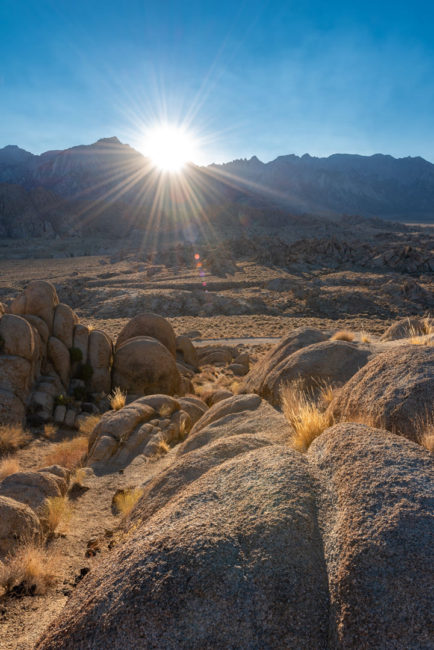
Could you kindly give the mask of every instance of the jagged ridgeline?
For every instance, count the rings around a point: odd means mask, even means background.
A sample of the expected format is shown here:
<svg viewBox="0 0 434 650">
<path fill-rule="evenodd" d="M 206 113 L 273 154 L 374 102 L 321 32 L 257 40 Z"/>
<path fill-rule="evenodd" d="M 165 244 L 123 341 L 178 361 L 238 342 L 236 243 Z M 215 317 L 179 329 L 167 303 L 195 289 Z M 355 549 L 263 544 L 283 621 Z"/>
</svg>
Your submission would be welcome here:
<svg viewBox="0 0 434 650">
<path fill-rule="evenodd" d="M 336 155 L 323 159 L 309 157 L 282 156 L 267 164 L 254 159 L 206 167 L 188 166 L 180 177 L 162 177 L 142 155 L 116 138 L 105 138 L 89 146 L 78 146 L 62 151 L 50 151 L 37 156 L 13 146 L 0 149 L 0 236 L 16 238 L 65 236 L 75 234 L 98 234 L 115 237 L 125 236 L 138 229 L 159 234 L 162 239 L 201 237 L 211 239 L 222 232 L 238 235 L 248 229 L 284 229 L 305 226 L 314 231 L 318 226 L 318 219 L 308 215 L 334 220 L 346 214 L 375 218 L 409 221 L 433 221 L 434 189 L 434 166 L 421 158 L 394 159 L 390 156 L 370 156 Z M 302 222 L 292 219 L 304 214 Z"/>
</svg>

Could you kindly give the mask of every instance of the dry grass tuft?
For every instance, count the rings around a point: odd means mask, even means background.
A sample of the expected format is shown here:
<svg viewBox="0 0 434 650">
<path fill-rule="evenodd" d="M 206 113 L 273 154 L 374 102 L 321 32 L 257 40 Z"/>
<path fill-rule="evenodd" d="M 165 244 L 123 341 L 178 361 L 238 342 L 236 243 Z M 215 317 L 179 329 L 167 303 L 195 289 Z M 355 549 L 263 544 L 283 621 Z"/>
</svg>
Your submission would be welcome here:
<svg viewBox="0 0 434 650">
<path fill-rule="evenodd" d="M 427 411 L 425 415 L 417 419 L 415 427 L 416 429 L 417 438 L 420 444 L 430 451 L 432 453 L 434 453 L 434 411 L 430 413 Z"/>
<path fill-rule="evenodd" d="M 45 530 L 50 533 L 54 533 L 61 524 L 66 525 L 72 516 L 72 507 L 67 497 L 65 496 L 58 497 L 50 497 L 46 499 L 44 505 L 41 510 L 40 517 L 42 523 Z"/>
<path fill-rule="evenodd" d="M 76 468 L 74 472 L 73 472 L 71 476 L 70 483 L 72 485 L 77 484 L 81 486 L 82 486 L 84 479 L 85 481 L 86 475 L 85 470 L 82 468 Z"/>
<path fill-rule="evenodd" d="M 8 476 L 15 473 L 20 471 L 20 465 L 17 459 L 11 457 L 7 457 L 0 462 L 0 480 L 2 480 Z"/>
<path fill-rule="evenodd" d="M 431 323 L 429 317 L 422 320 L 420 329 L 410 326 L 408 336 L 411 344 L 417 345 L 434 346 L 434 340 L 427 339 L 426 337 L 434 334 L 434 327 Z"/>
<path fill-rule="evenodd" d="M 101 419 L 101 415 L 90 415 L 82 420 L 81 421 L 79 426 L 79 430 L 81 434 L 89 438 L 94 429 Z"/>
<path fill-rule="evenodd" d="M 39 546 L 32 544 L 27 544 L 20 547 L 15 554 L 7 557 L 4 564 L 0 565 L 0 584 L 3 589 L 7 593 L 18 587 L 22 588 L 23 593 L 34 595 L 43 595 L 57 580 L 59 576 L 59 557 L 55 554 Z"/>
<path fill-rule="evenodd" d="M 371 339 L 368 333 L 366 332 L 361 332 L 360 339 L 362 343 L 371 343 Z"/>
<path fill-rule="evenodd" d="M 44 425 L 44 431 L 43 435 L 45 439 L 51 440 L 54 438 L 58 430 L 58 427 L 52 423 L 48 423 Z"/>
<path fill-rule="evenodd" d="M 120 387 L 115 387 L 110 396 L 109 395 L 109 400 L 111 408 L 116 411 L 124 407 L 126 402 L 126 393 L 122 391 Z"/>
<path fill-rule="evenodd" d="M 0 455 L 13 452 L 22 447 L 30 441 L 31 435 L 23 429 L 22 425 L 10 425 L 0 426 Z"/>
<path fill-rule="evenodd" d="M 284 386 L 281 391 L 281 396 L 283 412 L 293 430 L 291 442 L 292 446 L 297 450 L 301 452 L 305 452 L 316 437 L 317 437 L 326 429 L 333 425 L 333 419 L 321 409 L 319 403 L 320 399 L 315 399 L 312 392 L 308 391 L 302 389 L 299 382 L 296 381 Z"/>
<path fill-rule="evenodd" d="M 346 341 L 350 342 L 355 340 L 355 334 L 348 330 L 340 330 L 330 337 L 330 340 L 335 340 Z"/>
<path fill-rule="evenodd" d="M 133 488 L 124 490 L 115 495 L 113 501 L 114 505 L 118 512 L 124 516 L 127 516 L 132 510 L 137 502 L 143 494 L 144 490 L 141 488 Z"/>
<path fill-rule="evenodd" d="M 56 464 L 69 469 L 74 469 L 80 466 L 88 450 L 88 436 L 81 435 L 74 438 L 55 444 L 50 452 L 45 457 L 43 462 L 45 466 Z"/>
</svg>

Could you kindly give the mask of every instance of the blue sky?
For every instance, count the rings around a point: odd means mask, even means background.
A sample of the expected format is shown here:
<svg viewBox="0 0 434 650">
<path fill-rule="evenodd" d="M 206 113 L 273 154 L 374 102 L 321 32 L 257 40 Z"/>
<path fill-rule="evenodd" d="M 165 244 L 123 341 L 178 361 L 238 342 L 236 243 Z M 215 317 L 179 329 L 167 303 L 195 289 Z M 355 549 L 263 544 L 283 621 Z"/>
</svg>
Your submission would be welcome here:
<svg viewBox="0 0 434 650">
<path fill-rule="evenodd" d="M 13 143 L 36 153 L 95 141 L 101 137 L 114 135 L 140 148 L 145 128 L 161 119 L 185 123 L 201 140 L 200 164 L 254 155 L 266 161 L 286 153 L 326 155 L 336 152 L 369 154 L 381 152 L 397 156 L 420 155 L 434 162 L 434 2 L 430 0 L 307 0 L 227 2 L 116 0 L 0 0 L 0 146 Z"/>
</svg>

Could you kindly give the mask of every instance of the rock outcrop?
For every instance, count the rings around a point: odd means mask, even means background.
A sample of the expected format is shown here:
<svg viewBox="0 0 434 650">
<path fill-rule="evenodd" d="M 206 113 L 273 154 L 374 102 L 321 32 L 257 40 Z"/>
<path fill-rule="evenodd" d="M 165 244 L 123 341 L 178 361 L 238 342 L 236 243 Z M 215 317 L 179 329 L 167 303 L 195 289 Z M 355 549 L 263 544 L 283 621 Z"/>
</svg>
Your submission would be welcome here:
<svg viewBox="0 0 434 650">
<path fill-rule="evenodd" d="M 431 415 L 434 391 L 434 348 L 430 346 L 412 345 L 402 345 L 379 354 L 357 372 L 342 388 L 329 406 L 329 412 L 337 419 L 366 418 L 372 421 L 375 425 L 405 436 L 414 440 L 418 439 L 420 426 L 425 418 Z"/>
<path fill-rule="evenodd" d="M 303 388 L 314 390 L 327 383 L 334 385 L 341 385 L 348 381 L 361 367 L 365 365 L 371 353 L 370 349 L 366 346 L 339 340 L 330 340 L 310 345 L 302 348 L 286 357 L 269 371 L 262 382 L 259 392 L 261 396 L 268 400 L 275 406 L 279 406 L 281 402 L 281 390 L 285 384 L 298 380 Z"/>
<path fill-rule="evenodd" d="M 87 464 L 91 465 L 96 472 L 105 472 L 114 471 L 129 464 L 134 459 L 141 455 L 145 459 L 157 455 L 161 443 L 172 444 L 184 438 L 190 431 L 192 423 L 188 410 L 184 410 L 180 402 L 167 395 L 153 395 L 138 399 L 117 411 L 110 411 L 105 413 L 95 428 L 90 438 Z"/>
</svg>

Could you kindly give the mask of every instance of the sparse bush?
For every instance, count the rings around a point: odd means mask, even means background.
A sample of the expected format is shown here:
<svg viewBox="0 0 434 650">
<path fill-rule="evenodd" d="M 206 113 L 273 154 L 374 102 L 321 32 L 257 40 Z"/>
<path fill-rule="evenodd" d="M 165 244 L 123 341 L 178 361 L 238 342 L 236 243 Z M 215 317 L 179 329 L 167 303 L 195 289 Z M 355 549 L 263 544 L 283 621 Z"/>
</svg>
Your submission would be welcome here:
<svg viewBox="0 0 434 650">
<path fill-rule="evenodd" d="M 50 533 L 54 533 L 61 523 L 66 524 L 69 520 L 72 514 L 72 508 L 67 496 L 61 496 L 59 497 L 50 497 L 46 499 L 40 513 L 41 522 L 45 530 Z"/>
<path fill-rule="evenodd" d="M 334 335 L 332 335 L 330 340 L 334 340 L 347 341 L 349 342 L 354 341 L 355 337 L 354 333 L 353 333 L 348 330 L 339 330 L 341 331 L 337 331 Z"/>
<path fill-rule="evenodd" d="M 82 350 L 76 347 L 71 347 L 70 350 L 70 359 L 72 363 L 81 362 L 83 358 L 83 355 Z"/>
<path fill-rule="evenodd" d="M 123 516 L 127 516 L 132 510 L 137 502 L 143 494 L 144 490 L 141 488 L 133 488 L 131 489 L 127 489 L 120 491 L 116 494 L 113 499 L 113 504 L 118 513 L 122 514 Z"/>
<path fill-rule="evenodd" d="M 425 337 L 427 337 L 434 334 L 434 327 L 431 323 L 429 318 L 427 318 L 422 320 L 420 329 L 410 325 L 409 328 L 409 333 L 408 337 L 411 343 L 415 345 L 419 345 L 434 346 L 434 340 L 430 340 Z"/>
<path fill-rule="evenodd" d="M 0 455 L 2 455 L 13 452 L 22 447 L 30 441 L 31 435 L 23 429 L 21 425 L 14 425 L 10 425 L 0 426 Z"/>
<path fill-rule="evenodd" d="M 54 584 L 58 579 L 59 557 L 55 554 L 39 546 L 32 544 L 27 544 L 18 548 L 17 552 L 13 555 L 8 556 L 3 564 L 0 564 L 0 584 L 6 593 L 10 592 L 15 589 L 19 589 L 22 593 L 32 595 L 42 595 L 46 593 L 50 586 Z"/>
<path fill-rule="evenodd" d="M 121 387 L 115 387 L 111 394 L 110 393 L 109 399 L 110 405 L 113 410 L 119 410 L 125 406 L 126 400 L 126 393 L 122 391 Z"/>
<path fill-rule="evenodd" d="M 324 412 L 320 407 L 312 392 L 303 389 L 298 381 L 296 381 L 284 386 L 281 391 L 281 396 L 283 411 L 285 416 L 293 430 L 291 441 L 292 446 L 297 450 L 301 452 L 306 452 L 313 440 L 334 423 L 332 417 Z"/>
<path fill-rule="evenodd" d="M 62 406 L 66 406 L 71 403 L 71 398 L 61 393 L 55 397 L 55 404 L 56 406 L 60 405 Z"/>
<path fill-rule="evenodd" d="M 10 457 L 5 457 L 0 463 L 0 481 L 8 476 L 17 472 L 20 470 L 20 465 L 17 459 Z"/>
<path fill-rule="evenodd" d="M 44 466 L 57 464 L 69 469 L 73 469 L 80 466 L 88 450 L 88 440 L 87 436 L 81 435 L 74 438 L 54 444 L 52 449 L 45 457 L 44 462 Z"/>
</svg>

